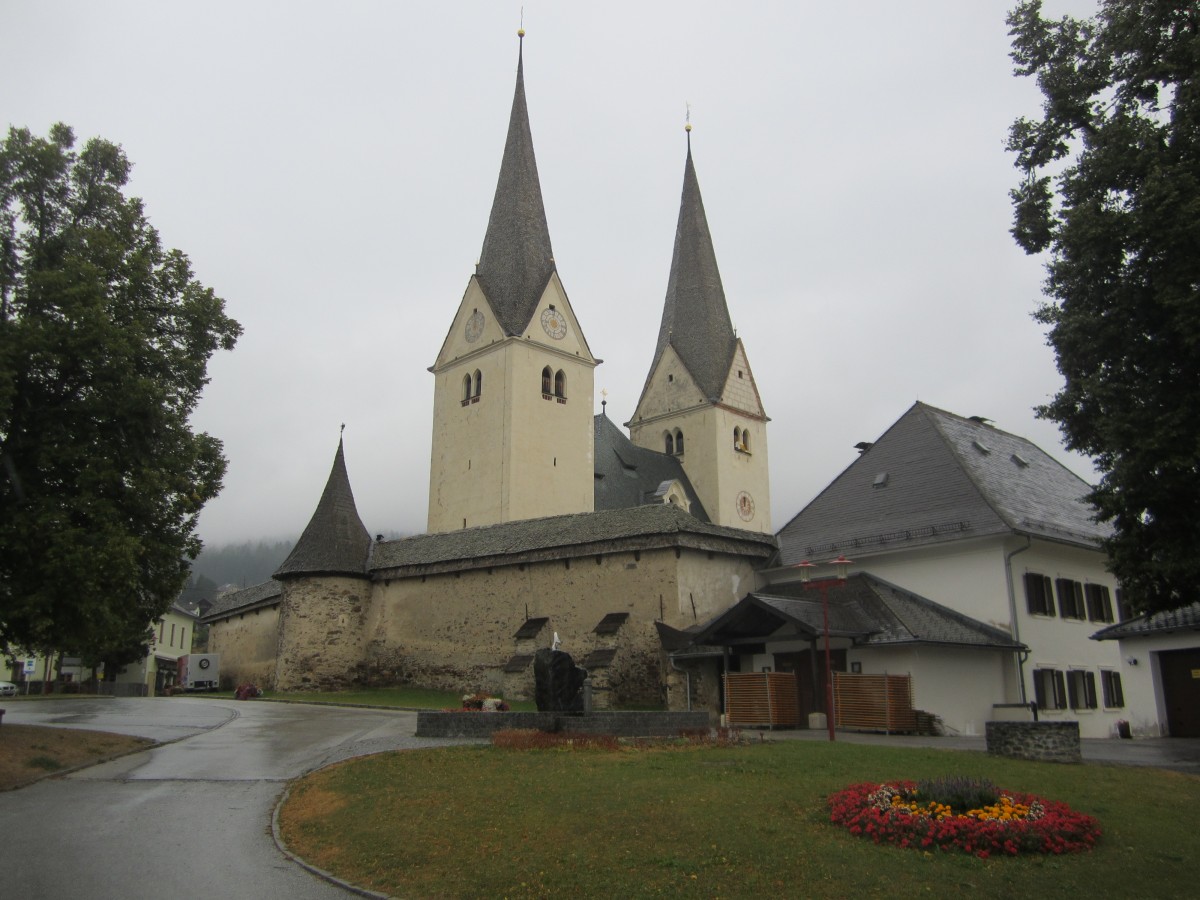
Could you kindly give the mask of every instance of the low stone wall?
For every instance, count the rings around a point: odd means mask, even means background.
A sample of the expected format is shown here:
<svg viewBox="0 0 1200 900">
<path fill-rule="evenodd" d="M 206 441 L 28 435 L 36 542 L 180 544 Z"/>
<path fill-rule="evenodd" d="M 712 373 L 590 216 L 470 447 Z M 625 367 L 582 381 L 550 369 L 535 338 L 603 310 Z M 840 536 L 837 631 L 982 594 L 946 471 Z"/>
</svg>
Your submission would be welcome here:
<svg viewBox="0 0 1200 900">
<path fill-rule="evenodd" d="M 488 737 L 496 730 L 522 729 L 581 734 L 605 734 L 626 737 L 651 737 L 674 736 L 683 731 L 710 727 L 709 714 L 705 711 L 683 712 L 651 711 L 599 711 L 586 715 L 546 712 L 464 712 L 431 710 L 418 712 L 416 735 L 420 737 Z"/>
<path fill-rule="evenodd" d="M 986 726 L 986 745 L 988 754 L 1038 761 L 1073 763 L 1082 763 L 1078 722 L 1031 722 L 987 721 Z"/>
</svg>

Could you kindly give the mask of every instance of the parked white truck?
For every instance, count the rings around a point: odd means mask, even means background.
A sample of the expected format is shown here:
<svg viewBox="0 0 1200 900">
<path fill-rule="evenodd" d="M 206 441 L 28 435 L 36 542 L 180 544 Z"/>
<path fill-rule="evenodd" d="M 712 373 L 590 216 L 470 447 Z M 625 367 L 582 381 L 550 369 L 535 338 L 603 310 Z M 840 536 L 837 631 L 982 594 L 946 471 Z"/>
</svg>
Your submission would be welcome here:
<svg viewBox="0 0 1200 900">
<path fill-rule="evenodd" d="M 188 654 L 178 658 L 177 671 L 178 687 L 187 691 L 217 691 L 219 681 L 219 654 Z"/>
</svg>

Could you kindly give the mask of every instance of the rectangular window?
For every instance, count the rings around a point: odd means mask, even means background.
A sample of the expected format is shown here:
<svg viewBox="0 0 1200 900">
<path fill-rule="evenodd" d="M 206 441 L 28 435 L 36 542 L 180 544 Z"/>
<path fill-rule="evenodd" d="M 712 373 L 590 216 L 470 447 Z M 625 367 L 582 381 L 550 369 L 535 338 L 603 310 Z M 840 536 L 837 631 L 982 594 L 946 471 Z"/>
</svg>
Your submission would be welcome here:
<svg viewBox="0 0 1200 900">
<path fill-rule="evenodd" d="M 1024 578 L 1028 611 L 1032 614 L 1054 616 L 1055 612 L 1050 580 L 1048 576 L 1030 572 L 1026 572 Z"/>
<path fill-rule="evenodd" d="M 1129 604 L 1124 601 L 1121 588 L 1119 586 L 1116 590 L 1116 598 L 1117 610 L 1120 617 L 1120 621 L 1126 621 L 1135 617 L 1136 613 Z"/>
<path fill-rule="evenodd" d="M 158 637 L 158 642 L 161 643 L 163 639 L 165 620 L 159 620 Z"/>
<path fill-rule="evenodd" d="M 1077 619 L 1082 620 L 1086 617 L 1083 588 L 1081 583 L 1068 579 L 1061 578 L 1056 580 L 1059 611 L 1060 616 L 1065 619 Z"/>
<path fill-rule="evenodd" d="M 1109 588 L 1105 585 L 1090 583 L 1085 586 L 1085 596 L 1089 621 L 1096 622 L 1113 622 L 1113 611 Z"/>
<path fill-rule="evenodd" d="M 1101 681 L 1103 696 L 1104 708 L 1124 708 L 1123 692 L 1120 673 L 1112 670 L 1101 670 Z"/>
<path fill-rule="evenodd" d="M 172 622 L 169 641 L 167 646 L 174 646 L 175 635 L 176 627 Z"/>
<path fill-rule="evenodd" d="M 1066 709 L 1067 701 L 1064 672 L 1054 669 L 1034 669 L 1033 674 L 1035 701 L 1040 709 Z"/>
<path fill-rule="evenodd" d="M 1072 670 L 1068 673 L 1067 682 L 1069 704 L 1072 710 L 1096 709 L 1098 705 L 1096 691 L 1095 676 L 1094 672 L 1083 670 Z"/>
</svg>

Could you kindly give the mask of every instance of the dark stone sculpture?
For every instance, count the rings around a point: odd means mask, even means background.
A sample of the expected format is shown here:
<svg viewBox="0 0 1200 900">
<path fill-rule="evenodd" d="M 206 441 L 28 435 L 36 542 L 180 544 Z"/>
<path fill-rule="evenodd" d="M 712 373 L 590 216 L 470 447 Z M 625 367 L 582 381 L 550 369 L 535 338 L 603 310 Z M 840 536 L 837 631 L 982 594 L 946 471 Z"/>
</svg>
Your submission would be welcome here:
<svg viewBox="0 0 1200 900">
<path fill-rule="evenodd" d="M 587 674 L 586 670 L 576 666 L 571 656 L 564 651 L 542 648 L 537 651 L 534 658 L 535 700 L 539 712 L 580 712 L 584 709 L 582 688 Z"/>
</svg>

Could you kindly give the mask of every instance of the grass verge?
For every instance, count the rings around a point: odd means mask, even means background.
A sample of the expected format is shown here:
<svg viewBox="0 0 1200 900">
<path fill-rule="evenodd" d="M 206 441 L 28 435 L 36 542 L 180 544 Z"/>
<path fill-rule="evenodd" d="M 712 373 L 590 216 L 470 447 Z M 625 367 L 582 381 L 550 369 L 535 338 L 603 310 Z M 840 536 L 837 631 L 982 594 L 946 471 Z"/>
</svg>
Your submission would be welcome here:
<svg viewBox="0 0 1200 900">
<path fill-rule="evenodd" d="M 23 725 L 0 725 L 0 791 L 16 788 L 35 781 L 49 773 L 96 763 L 108 758 L 152 746 L 156 742 L 145 739 L 102 732 Z"/>
<path fill-rule="evenodd" d="M 648 897 L 666 894 L 694 897 L 803 896 L 808 897 L 912 897 L 970 892 L 974 896 L 1103 897 L 1193 897 L 1200 856 L 1200 834 L 1190 826 L 1200 799 L 1200 778 L 1139 768 L 1053 765 L 995 758 L 978 753 L 809 742 L 780 742 L 730 748 L 632 751 L 520 751 L 475 747 L 393 753 L 346 762 L 297 780 L 280 814 L 281 833 L 291 851 L 359 886 L 403 897 Z M 1026 791 L 1062 801 L 1099 819 L 1105 832 L 1096 851 L 1068 856 L 990 859 L 880 847 L 831 825 L 825 797 L 854 782 L 930 778 L 947 775 L 986 777 L 1004 788 Z"/>
</svg>

